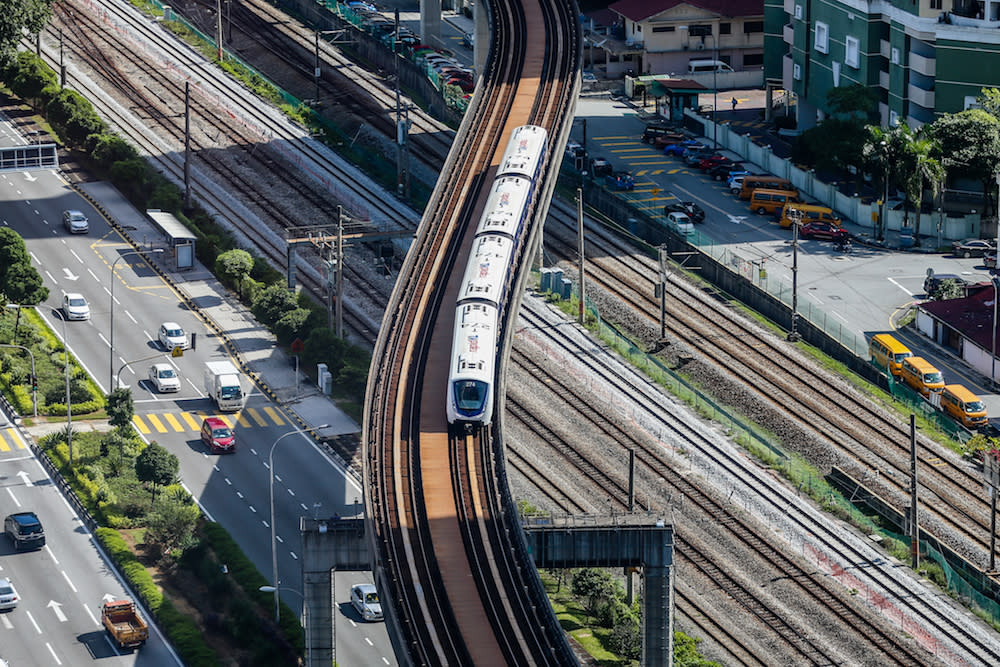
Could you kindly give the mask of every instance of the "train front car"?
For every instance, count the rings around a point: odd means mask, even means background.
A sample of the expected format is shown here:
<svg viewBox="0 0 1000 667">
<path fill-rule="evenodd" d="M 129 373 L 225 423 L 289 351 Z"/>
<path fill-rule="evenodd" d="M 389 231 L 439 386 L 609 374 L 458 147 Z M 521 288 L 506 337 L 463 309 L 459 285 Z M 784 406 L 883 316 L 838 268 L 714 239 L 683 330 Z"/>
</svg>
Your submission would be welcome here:
<svg viewBox="0 0 1000 667">
<path fill-rule="evenodd" d="M 516 128 L 513 132 L 511 139 L 500 163 L 497 173 L 498 177 L 510 175 L 520 175 L 534 181 L 537 176 L 544 159 L 547 146 L 547 130 L 538 126 L 527 125 Z"/>
<path fill-rule="evenodd" d="M 492 421 L 494 398 L 494 368 L 496 356 L 497 308 L 491 304 L 475 302 L 458 306 L 455 319 L 447 409 L 448 423 L 473 422 L 488 426 Z"/>
</svg>

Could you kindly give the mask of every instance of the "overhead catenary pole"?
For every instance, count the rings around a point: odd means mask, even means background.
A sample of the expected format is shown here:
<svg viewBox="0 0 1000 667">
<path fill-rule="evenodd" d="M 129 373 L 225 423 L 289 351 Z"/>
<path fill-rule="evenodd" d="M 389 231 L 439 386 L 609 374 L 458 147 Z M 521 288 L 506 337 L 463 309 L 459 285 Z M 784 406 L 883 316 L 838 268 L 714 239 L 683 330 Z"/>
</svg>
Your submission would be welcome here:
<svg viewBox="0 0 1000 667">
<path fill-rule="evenodd" d="M 586 299 L 585 278 L 584 226 L 583 211 L 583 188 L 577 188 L 577 211 L 578 233 L 579 280 L 579 303 L 578 312 L 579 324 L 582 326 L 585 322 L 585 303 Z"/>
<path fill-rule="evenodd" d="M 191 155 L 190 140 L 190 82 L 185 81 L 185 127 L 184 150 L 184 203 L 185 209 L 191 209 L 191 191 L 190 168 Z"/>
<path fill-rule="evenodd" d="M 918 489 L 917 466 L 915 414 L 911 413 L 910 418 L 911 498 L 910 526 L 911 554 L 911 564 L 913 569 L 917 570 L 919 566 L 919 535 L 918 512 Z"/>
<path fill-rule="evenodd" d="M 798 319 L 797 304 L 797 274 L 798 270 L 797 261 L 798 237 L 799 227 L 801 220 L 801 211 L 795 211 L 792 219 L 793 235 L 792 245 L 793 251 L 792 280 L 792 300 L 791 329 L 786 339 L 791 342 L 797 342 L 800 338 L 797 326 Z"/>
<path fill-rule="evenodd" d="M 662 343 L 666 337 L 665 312 L 665 294 L 667 281 L 668 255 L 668 249 L 665 244 L 661 244 L 658 248 L 659 280 L 657 287 L 660 301 L 660 334 L 659 339 Z"/>
<path fill-rule="evenodd" d="M 336 270 L 336 333 L 337 337 L 343 339 L 343 268 L 344 262 L 343 239 L 344 228 L 342 207 L 338 205 L 338 224 L 337 229 L 336 252 L 337 263 Z"/>
<path fill-rule="evenodd" d="M 216 34 L 217 40 L 217 55 L 220 62 L 223 60 L 223 52 L 222 9 L 221 4 L 222 0 L 217 0 Z"/>
</svg>

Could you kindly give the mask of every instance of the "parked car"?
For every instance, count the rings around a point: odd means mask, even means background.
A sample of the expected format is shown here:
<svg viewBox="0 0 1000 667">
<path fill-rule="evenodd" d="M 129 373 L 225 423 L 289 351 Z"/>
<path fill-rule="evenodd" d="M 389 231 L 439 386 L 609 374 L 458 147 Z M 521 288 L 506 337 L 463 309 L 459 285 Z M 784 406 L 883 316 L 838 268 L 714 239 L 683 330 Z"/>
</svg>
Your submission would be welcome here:
<svg viewBox="0 0 1000 667">
<path fill-rule="evenodd" d="M 657 148 L 662 148 L 668 145 L 688 140 L 688 137 L 682 133 L 666 133 L 655 137 L 654 137 L 650 143 Z"/>
<path fill-rule="evenodd" d="M 596 76 L 593 72 L 589 71 L 583 71 L 581 75 L 581 86 L 583 90 L 589 90 L 593 89 L 596 85 L 598 81 Z"/>
<path fill-rule="evenodd" d="M 663 124 L 650 124 L 645 127 L 640 139 L 643 143 L 652 144 L 655 138 L 666 135 L 677 135 L 678 133 L 677 129 L 669 125 Z"/>
<path fill-rule="evenodd" d="M 158 332 L 158 339 L 164 350 L 171 352 L 175 347 L 179 347 L 183 350 L 189 349 L 190 345 L 189 338 L 180 325 L 174 322 L 166 322 L 160 325 Z"/>
<path fill-rule="evenodd" d="M 608 187 L 618 190 L 634 190 L 634 179 L 630 171 L 619 171 L 608 175 L 605 177 Z"/>
<path fill-rule="evenodd" d="M 209 448 L 212 453 L 235 453 L 236 445 L 235 435 L 229 426 L 220 417 L 206 417 L 203 421 L 200 433 L 202 442 Z"/>
<path fill-rule="evenodd" d="M 613 174 L 613 168 L 610 162 L 605 158 L 597 156 L 590 159 L 590 173 L 595 178 L 599 178 Z"/>
<path fill-rule="evenodd" d="M 464 47 L 470 49 L 474 48 L 474 34 L 470 32 L 465 32 L 460 40 L 460 44 Z"/>
<path fill-rule="evenodd" d="M 63 212 L 63 223 L 66 230 L 70 233 L 75 234 L 79 233 L 84 234 L 88 233 L 89 229 L 89 223 L 87 218 L 80 210 L 67 210 Z"/>
<path fill-rule="evenodd" d="M 161 393 L 180 391 L 180 379 L 173 367 L 166 363 L 158 363 L 151 366 L 148 373 L 149 382 Z"/>
<path fill-rule="evenodd" d="M 986 254 L 996 250 L 996 246 L 994 240 L 974 239 L 973 238 L 953 242 L 952 246 L 954 255 L 966 258 L 975 257 L 982 257 Z"/>
<path fill-rule="evenodd" d="M 351 589 L 351 604 L 364 621 L 378 621 L 384 618 L 380 600 L 375 585 L 366 583 L 353 585 Z"/>
<path fill-rule="evenodd" d="M 62 305 L 62 310 L 67 320 L 89 320 L 91 316 L 89 306 L 85 298 L 80 293 L 66 293 L 63 298 Z"/>
<path fill-rule="evenodd" d="M 679 201 L 664 206 L 664 214 L 668 216 L 670 212 L 678 212 L 686 214 L 690 218 L 692 222 L 697 223 L 703 222 L 705 217 L 705 212 L 697 203 L 690 201 Z"/>
<path fill-rule="evenodd" d="M 716 164 L 706 170 L 706 174 L 710 176 L 717 181 L 721 181 L 729 179 L 734 174 L 746 174 L 743 163 L 738 162 L 734 162 Z"/>
<path fill-rule="evenodd" d="M 578 158 L 586 158 L 586 152 L 580 144 L 571 140 L 567 142 L 564 154 L 565 158 L 573 162 Z"/>
<path fill-rule="evenodd" d="M 719 155 L 713 155 L 699 161 L 696 166 L 702 171 L 706 171 L 712 167 L 722 165 L 726 166 L 736 164 L 733 160 L 725 156 Z"/>
<path fill-rule="evenodd" d="M 997 268 L 997 252 L 993 251 L 984 255 L 984 264 L 987 269 L 994 270 Z"/>
<path fill-rule="evenodd" d="M 664 148 L 664 154 L 676 157 L 682 157 L 685 151 L 690 148 L 708 148 L 696 140 L 688 139 L 683 141 L 667 144 Z"/>
<path fill-rule="evenodd" d="M 683 158 L 684 162 L 689 166 L 695 166 L 703 159 L 719 154 L 711 148 L 705 148 L 703 149 L 685 151 Z"/>
<path fill-rule="evenodd" d="M 799 230 L 799 235 L 805 239 L 811 238 L 836 241 L 845 241 L 850 239 L 850 233 L 846 230 L 840 227 L 824 221 L 811 221 L 801 226 Z"/>
<path fill-rule="evenodd" d="M 694 234 L 694 226 L 689 216 L 684 212 L 671 211 L 666 215 L 668 226 L 683 235 Z"/>
<path fill-rule="evenodd" d="M 10 610 L 16 608 L 20 599 L 16 590 L 9 578 L 2 578 L 0 581 L 0 610 Z"/>
</svg>

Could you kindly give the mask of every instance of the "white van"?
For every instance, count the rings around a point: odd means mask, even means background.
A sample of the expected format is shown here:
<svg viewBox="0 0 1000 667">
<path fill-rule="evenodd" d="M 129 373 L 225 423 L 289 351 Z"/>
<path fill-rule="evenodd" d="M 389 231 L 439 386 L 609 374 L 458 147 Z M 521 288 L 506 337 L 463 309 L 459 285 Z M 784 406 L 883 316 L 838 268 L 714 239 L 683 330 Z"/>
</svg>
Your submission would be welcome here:
<svg viewBox="0 0 1000 667">
<path fill-rule="evenodd" d="M 691 74 L 717 72 L 733 72 L 734 70 L 725 62 L 718 60 L 704 59 L 706 60 L 693 60 L 689 61 L 688 73 Z"/>
</svg>

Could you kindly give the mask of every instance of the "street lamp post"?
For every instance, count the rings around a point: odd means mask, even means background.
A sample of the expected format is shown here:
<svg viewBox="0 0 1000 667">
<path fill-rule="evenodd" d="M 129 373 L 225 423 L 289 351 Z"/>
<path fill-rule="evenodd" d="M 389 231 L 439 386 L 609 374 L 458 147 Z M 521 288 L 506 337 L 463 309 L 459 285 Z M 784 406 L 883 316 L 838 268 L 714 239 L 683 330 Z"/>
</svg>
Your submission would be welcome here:
<svg viewBox="0 0 1000 667">
<path fill-rule="evenodd" d="M 285 438 L 298 433 L 304 433 L 305 429 L 294 429 L 283 434 L 276 439 L 270 449 L 268 457 L 269 477 L 269 493 L 271 534 L 272 568 L 272 582 L 274 586 L 274 597 L 275 619 L 276 624 L 280 619 L 280 600 L 278 590 L 279 585 L 276 548 L 276 534 L 274 502 L 274 473 L 273 456 L 276 446 Z M 330 424 L 322 424 L 311 429 L 317 431 L 328 428 Z"/>
<path fill-rule="evenodd" d="M 66 325 L 67 319 L 65 313 L 60 312 L 60 317 L 63 327 L 63 341 L 65 357 L 65 391 L 67 415 L 67 442 L 69 454 L 69 466 L 73 467 L 72 423 L 71 395 L 70 376 L 70 361 L 68 343 L 68 337 Z"/>
<path fill-rule="evenodd" d="M 998 296 L 998 287 L 1000 287 L 1000 276 L 994 274 L 992 281 L 994 290 L 993 311 L 992 328 L 991 332 L 992 344 L 992 363 L 990 380 L 993 387 L 997 387 L 996 376 L 997 334 L 998 316 L 998 308 L 997 304 Z"/>
<path fill-rule="evenodd" d="M 125 362 L 120 366 L 115 377 L 115 383 L 113 386 L 116 388 L 120 387 L 120 377 L 123 370 L 131 365 L 131 364 L 154 359 L 161 358 L 162 352 L 157 354 L 146 357 Z"/>
<path fill-rule="evenodd" d="M 114 330 L 114 324 L 115 302 L 114 294 L 115 280 L 115 268 L 118 262 L 124 258 L 133 255 L 141 254 L 146 251 L 133 250 L 121 254 L 111 265 L 110 274 L 110 280 L 111 284 L 110 291 L 110 334 L 109 383 L 108 392 L 113 391 L 117 387 L 113 383 L 115 378 L 114 369 L 114 347 L 115 343 Z M 147 251 L 153 253 L 158 254 L 163 252 L 163 248 L 157 248 Z"/>
</svg>

